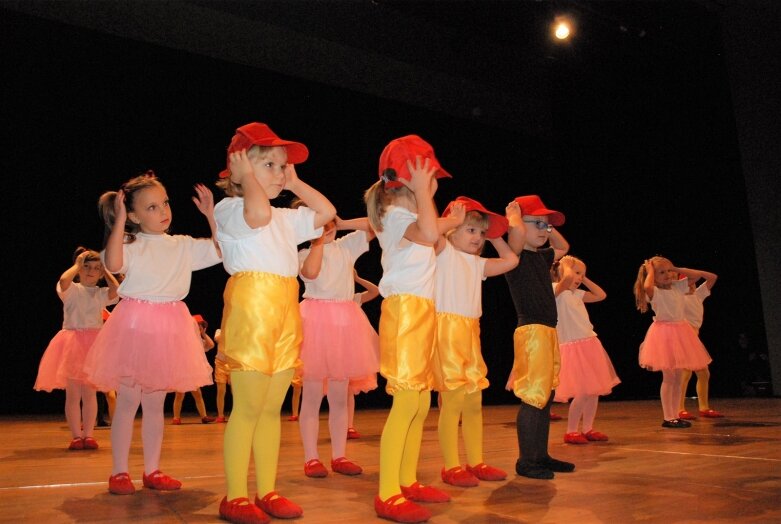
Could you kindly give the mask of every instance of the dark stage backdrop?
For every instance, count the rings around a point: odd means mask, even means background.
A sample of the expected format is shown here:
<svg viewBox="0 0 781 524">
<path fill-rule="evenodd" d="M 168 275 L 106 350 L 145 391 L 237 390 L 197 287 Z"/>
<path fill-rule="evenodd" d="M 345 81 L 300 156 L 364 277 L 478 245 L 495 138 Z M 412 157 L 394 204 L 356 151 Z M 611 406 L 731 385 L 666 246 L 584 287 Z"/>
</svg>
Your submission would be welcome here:
<svg viewBox="0 0 781 524">
<path fill-rule="evenodd" d="M 592 321 L 622 380 L 611 399 L 650 398 L 657 395 L 661 376 L 639 369 L 636 352 L 652 317 L 636 312 L 631 289 L 641 262 L 661 253 L 678 265 L 715 271 L 721 277 L 706 305 L 702 338 L 714 358 L 711 389 L 714 396 L 739 395 L 745 355 L 737 347 L 738 333 L 747 332 L 757 343 L 764 338 L 754 252 L 717 24 L 706 21 L 702 32 L 708 40 L 692 52 L 638 46 L 557 56 L 542 65 L 548 78 L 552 136 L 539 137 L 285 76 L 35 18 L 0 8 L 0 41 L 2 45 L 2 137 L 4 268 L 2 331 L 6 358 L 2 382 L 0 412 L 13 414 L 61 412 L 64 395 L 32 391 L 40 356 L 62 322 L 62 308 L 53 288 L 78 244 L 100 249 L 104 232 L 95 207 L 99 195 L 142 171 L 153 168 L 167 188 L 173 208 L 173 233 L 208 235 L 207 224 L 190 201 L 194 183 L 205 182 L 221 197 L 213 184 L 225 161 L 225 149 L 235 128 L 250 121 L 265 121 L 281 136 L 305 142 L 311 158 L 298 169 L 300 176 L 330 197 L 344 219 L 365 214 L 361 194 L 376 178 L 378 155 L 389 139 L 416 132 L 433 144 L 441 162 L 455 177 L 442 182 L 436 199 L 441 210 L 455 196 L 465 194 L 500 212 L 514 196 L 535 193 L 568 217 L 561 231 L 571 244 L 571 253 L 587 262 L 589 276 L 607 290 L 607 301 L 589 306 Z M 482 339 L 491 385 L 484 395 L 486 404 L 516 402 L 503 387 L 512 362 L 513 307 L 502 276 L 485 282 Z M 226 273 L 220 266 L 194 273 L 187 305 L 210 321 L 210 333 L 219 326 Z M 360 274 L 376 283 L 381 276 L 377 242 L 356 264 Z M 381 389 L 358 397 L 358 406 L 389 406 L 389 398 Z M 378 325 L 378 299 L 365 307 L 374 326 Z M 209 408 L 213 411 L 213 387 L 203 388 Z"/>
</svg>

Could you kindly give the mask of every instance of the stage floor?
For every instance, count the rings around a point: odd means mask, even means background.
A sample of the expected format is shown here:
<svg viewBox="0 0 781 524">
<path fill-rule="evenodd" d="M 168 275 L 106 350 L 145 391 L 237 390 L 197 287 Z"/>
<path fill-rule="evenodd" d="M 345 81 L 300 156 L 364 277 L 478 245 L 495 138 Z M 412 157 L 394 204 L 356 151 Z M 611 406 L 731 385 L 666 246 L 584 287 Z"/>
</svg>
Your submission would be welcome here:
<svg viewBox="0 0 781 524">
<path fill-rule="evenodd" d="M 712 406 L 728 415 L 722 419 L 697 419 L 689 429 L 661 429 L 661 408 L 658 401 L 601 402 L 595 428 L 609 435 L 611 441 L 578 446 L 563 444 L 566 420 L 551 422 L 549 450 L 552 456 L 576 463 L 575 473 L 557 475 L 551 482 L 515 476 L 514 464 L 518 454 L 515 431 L 516 406 L 489 406 L 484 408 L 484 461 L 509 472 L 506 482 L 483 482 L 475 488 L 457 488 L 443 484 L 439 475 L 442 462 L 436 431 L 438 411 L 432 408 L 426 422 L 418 479 L 444 489 L 453 496 L 450 503 L 427 505 L 434 515 L 429 523 L 443 523 L 738 522 L 781 522 L 781 398 L 755 398 L 747 399 L 716 399 Z M 141 488 L 143 465 L 138 418 L 130 458 L 131 476 L 139 489 L 133 496 L 113 496 L 106 491 L 111 467 L 109 429 L 100 427 L 95 434 L 102 448 L 94 451 L 66 451 L 70 436 L 63 419 L 51 417 L 4 417 L 0 458 L 0 521 L 49 523 L 72 522 L 218 522 L 218 505 L 225 493 L 222 453 L 223 424 L 202 425 L 196 416 L 185 417 L 182 426 L 171 426 L 169 416 L 164 436 L 161 469 L 184 482 L 182 491 L 157 492 Z M 282 416 L 282 439 L 277 490 L 304 507 L 304 522 L 354 524 L 378 521 L 372 507 L 378 484 L 379 438 L 388 410 L 364 410 L 356 413 L 356 427 L 363 437 L 348 441 L 348 457 L 362 465 L 365 473 L 355 478 L 332 474 L 323 479 L 310 479 L 303 475 L 303 453 L 297 424 Z M 327 465 L 331 448 L 327 436 L 327 414 L 322 413 L 320 429 L 320 457 Z M 566 405 L 554 404 L 554 411 L 566 417 Z M 254 478 L 250 475 L 250 497 L 254 497 Z"/>
</svg>

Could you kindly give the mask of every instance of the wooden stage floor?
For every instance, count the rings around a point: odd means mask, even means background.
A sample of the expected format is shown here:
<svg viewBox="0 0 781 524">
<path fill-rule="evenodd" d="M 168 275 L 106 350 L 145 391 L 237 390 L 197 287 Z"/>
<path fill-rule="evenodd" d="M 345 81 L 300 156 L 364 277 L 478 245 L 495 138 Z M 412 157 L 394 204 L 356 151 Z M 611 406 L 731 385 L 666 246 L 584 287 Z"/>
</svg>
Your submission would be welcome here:
<svg viewBox="0 0 781 524">
<path fill-rule="evenodd" d="M 506 482 L 483 482 L 476 488 L 460 488 L 444 485 L 438 475 L 442 464 L 436 433 L 437 409 L 429 412 L 419 467 L 419 480 L 446 489 L 454 497 L 450 503 L 428 505 L 434 514 L 431 523 L 482 523 L 781 522 L 781 398 L 719 399 L 713 405 L 729 415 L 722 419 L 698 419 L 690 429 L 662 429 L 659 401 L 601 402 L 595 428 L 610 435 L 610 442 L 575 446 L 562 443 L 567 420 L 551 422 L 550 454 L 577 464 L 575 473 L 557 475 L 553 481 L 533 480 L 514 475 L 517 452 L 514 422 L 517 406 L 490 406 L 485 408 L 485 461 L 509 471 Z M 64 522 L 218 522 L 218 503 L 225 494 L 221 439 L 225 425 L 202 425 L 196 416 L 186 417 L 182 426 L 166 425 L 161 469 L 184 482 L 183 490 L 164 493 L 141 489 L 131 496 L 111 496 L 106 489 L 111 467 L 109 429 L 97 429 L 100 450 L 71 452 L 64 450 L 70 438 L 63 419 L 50 417 L 2 418 L 4 446 L 0 452 L 0 521 L 9 522 L 59 523 Z M 324 479 L 309 479 L 302 474 L 303 455 L 297 424 L 283 416 L 278 490 L 304 507 L 303 523 L 351 523 L 381 522 L 374 514 L 372 502 L 378 486 L 379 439 L 387 410 L 366 410 L 356 413 L 356 425 L 363 438 L 348 441 L 348 456 L 364 467 L 364 474 L 355 478 L 332 474 Z M 139 489 L 143 466 L 140 442 L 140 418 L 131 452 L 131 475 Z M 321 417 L 320 458 L 330 457 L 325 412 Z M 555 411 L 566 416 L 566 405 L 555 404 Z"/>
</svg>

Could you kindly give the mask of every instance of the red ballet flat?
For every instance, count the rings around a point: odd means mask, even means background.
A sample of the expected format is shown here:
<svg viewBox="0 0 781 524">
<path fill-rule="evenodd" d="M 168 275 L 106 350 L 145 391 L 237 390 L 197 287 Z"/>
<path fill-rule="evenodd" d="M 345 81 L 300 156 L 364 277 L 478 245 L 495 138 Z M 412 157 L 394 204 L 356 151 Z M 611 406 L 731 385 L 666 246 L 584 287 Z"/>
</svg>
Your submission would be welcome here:
<svg viewBox="0 0 781 524">
<path fill-rule="evenodd" d="M 479 485 L 479 481 L 477 477 L 470 472 L 464 469 L 460 465 L 447 470 L 443 467 L 441 471 L 441 477 L 443 481 L 448 484 L 459 487 L 473 487 Z"/>
<path fill-rule="evenodd" d="M 427 521 L 432 515 L 430 511 L 423 507 L 418 505 L 408 499 L 398 504 L 393 504 L 399 499 L 404 497 L 401 493 L 390 497 L 386 500 L 382 501 L 379 496 L 375 497 L 374 504 L 375 510 L 378 517 L 402 523 L 417 523 Z"/>
<path fill-rule="evenodd" d="M 594 431 L 593 429 L 584 434 L 585 438 L 590 441 L 608 441 L 608 436 L 605 434 L 598 431 Z"/>
<path fill-rule="evenodd" d="M 254 504 L 250 504 L 248 498 L 244 497 L 236 498 L 229 501 L 224 497 L 220 503 L 219 512 L 220 518 L 236 524 L 267 524 L 271 519 L 259 508 Z"/>
<path fill-rule="evenodd" d="M 84 448 L 84 442 L 82 438 L 78 437 L 74 438 L 73 438 L 68 447 L 68 450 L 83 450 Z"/>
<path fill-rule="evenodd" d="M 319 459 L 313 459 L 305 463 L 304 468 L 304 472 L 307 477 L 314 478 L 323 478 L 328 476 L 328 471 Z"/>
<path fill-rule="evenodd" d="M 83 440 L 83 448 L 92 450 L 100 448 L 99 447 L 99 445 L 97 441 L 92 437 L 85 437 Z"/>
<path fill-rule="evenodd" d="M 358 475 L 363 472 L 362 468 L 358 465 L 344 457 L 340 457 L 331 461 L 331 467 L 334 472 L 350 476 Z"/>
<path fill-rule="evenodd" d="M 109 492 L 116 495 L 129 495 L 135 493 L 135 488 L 127 471 L 110 476 L 109 481 Z"/>
<path fill-rule="evenodd" d="M 689 412 L 685 410 L 679 412 L 678 417 L 679 419 L 688 420 L 696 420 L 697 417 Z"/>
<path fill-rule="evenodd" d="M 724 417 L 724 415 L 717 411 L 712 409 L 709 409 L 705 410 L 699 410 L 699 414 L 704 417 L 707 418 L 720 418 Z"/>
<path fill-rule="evenodd" d="M 500 481 L 506 479 L 507 473 L 501 469 L 488 465 L 484 463 L 480 463 L 475 466 L 466 465 L 466 470 L 472 473 L 477 478 L 480 480 L 489 481 Z"/>
<path fill-rule="evenodd" d="M 255 504 L 262 510 L 269 515 L 276 518 L 285 519 L 297 518 L 303 515 L 303 509 L 299 506 L 288 499 L 279 495 L 274 491 L 267 493 L 262 499 L 255 497 Z"/>
<path fill-rule="evenodd" d="M 440 503 L 450 501 L 450 496 L 445 492 L 431 486 L 423 486 L 417 481 L 409 486 L 401 486 L 402 493 L 405 498 L 413 501 L 420 502 Z"/>
<path fill-rule="evenodd" d="M 590 440 L 580 432 L 573 432 L 571 433 L 566 433 L 564 436 L 564 442 L 570 444 L 587 444 Z"/>
<path fill-rule="evenodd" d="M 171 491 L 180 489 L 182 485 L 181 482 L 163 473 L 159 470 L 156 470 L 149 475 L 143 474 L 142 481 L 145 488 L 164 491 Z"/>
</svg>

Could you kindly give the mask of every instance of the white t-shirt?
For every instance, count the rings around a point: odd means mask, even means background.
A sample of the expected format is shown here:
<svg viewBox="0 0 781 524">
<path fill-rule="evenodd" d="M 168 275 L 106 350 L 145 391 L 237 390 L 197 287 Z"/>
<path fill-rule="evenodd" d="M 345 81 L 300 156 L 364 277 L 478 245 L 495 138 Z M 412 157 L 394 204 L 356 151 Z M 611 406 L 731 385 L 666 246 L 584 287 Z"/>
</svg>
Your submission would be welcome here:
<svg viewBox="0 0 781 524">
<path fill-rule="evenodd" d="M 63 329 L 98 329 L 103 326 L 102 311 L 108 305 L 117 303 L 119 297 L 110 300 L 108 287 L 84 286 L 80 283 L 72 282 L 64 292 L 57 281 L 56 291 L 63 303 Z"/>
<path fill-rule="evenodd" d="M 653 320 L 662 321 L 684 321 L 684 299 L 685 295 L 688 291 L 688 279 L 681 279 L 673 282 L 670 289 L 655 288 L 653 298 L 650 302 L 655 315 Z"/>
<path fill-rule="evenodd" d="M 355 231 L 323 246 L 323 256 L 321 268 L 316 279 L 308 279 L 300 275 L 305 284 L 304 298 L 317 299 L 344 300 L 353 300 L 355 292 L 354 277 L 354 263 L 360 255 L 368 251 L 369 245 L 366 233 L 362 231 Z M 299 251 L 299 261 L 301 266 L 311 251 L 307 248 Z"/>
<path fill-rule="evenodd" d="M 191 272 L 218 264 L 221 260 L 212 239 L 201 238 L 197 239 L 184 235 L 152 234 L 138 233 L 134 242 L 123 245 L 123 267 L 118 271 L 126 276 L 118 288 L 119 296 L 157 302 L 165 302 L 183 300 L 190 290 Z M 106 252 L 101 252 L 102 259 Z"/>
<path fill-rule="evenodd" d="M 451 313 L 470 318 L 480 318 L 482 311 L 482 281 L 486 279 L 484 275 L 486 259 L 477 255 L 466 253 L 456 249 L 450 241 L 446 241 L 445 246 L 436 257 L 435 296 L 436 312 Z"/>
<path fill-rule="evenodd" d="M 704 310 L 703 302 L 711 294 L 706 282 L 705 282 L 696 288 L 694 293 L 685 295 L 684 310 L 685 317 L 687 321 L 695 330 L 699 330 L 703 322 Z"/>
<path fill-rule="evenodd" d="M 398 294 L 410 294 L 429 299 L 434 299 L 435 252 L 433 246 L 427 246 L 415 243 L 404 238 L 407 228 L 417 220 L 417 214 L 399 206 L 389 206 L 382 220 L 383 232 L 377 232 L 377 237 L 382 249 L 381 263 L 383 268 L 383 275 L 378 285 L 381 296 L 386 297 Z"/>
<path fill-rule="evenodd" d="M 314 228 L 315 211 L 306 207 L 292 209 L 271 207 L 272 217 L 267 225 L 254 229 L 247 224 L 243 215 L 244 199 L 240 197 L 228 197 L 219 202 L 215 207 L 214 213 L 217 226 L 217 239 L 222 250 L 224 267 L 229 274 L 245 271 L 265 272 L 281 276 L 296 277 L 298 273 L 298 244 L 322 236 L 322 228 Z"/>
<path fill-rule="evenodd" d="M 556 301 L 558 320 L 556 328 L 558 340 L 560 344 L 572 341 L 596 336 L 589 318 L 583 298 L 586 292 L 583 288 L 582 289 L 566 290 L 562 292 L 556 297 Z M 553 283 L 554 294 L 557 283 Z"/>
</svg>

